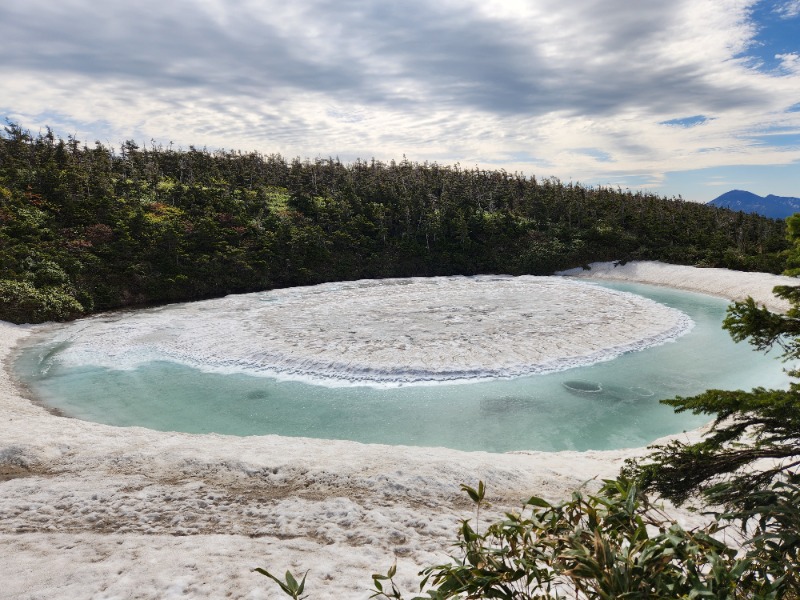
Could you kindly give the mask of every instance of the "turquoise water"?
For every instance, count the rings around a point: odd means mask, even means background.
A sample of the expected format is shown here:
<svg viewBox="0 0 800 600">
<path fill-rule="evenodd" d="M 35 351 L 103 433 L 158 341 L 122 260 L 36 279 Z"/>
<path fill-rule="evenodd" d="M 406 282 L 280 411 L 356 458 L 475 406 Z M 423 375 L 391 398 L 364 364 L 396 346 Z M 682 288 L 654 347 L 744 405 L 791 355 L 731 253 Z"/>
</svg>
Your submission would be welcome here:
<svg viewBox="0 0 800 600">
<path fill-rule="evenodd" d="M 552 374 L 478 383 L 390 388 L 346 387 L 333 388 L 248 375 L 207 373 L 170 362 L 152 362 L 130 371 L 91 367 L 66 368 L 57 361 L 60 348 L 48 342 L 47 334 L 36 336 L 15 362 L 15 372 L 45 404 L 80 419 L 121 426 L 142 426 L 157 430 L 240 435 L 277 434 L 375 443 L 428 446 L 484 451 L 609 449 L 644 445 L 659 437 L 691 429 L 707 421 L 707 417 L 675 413 L 658 399 L 696 394 L 708 388 L 749 389 L 755 386 L 782 387 L 789 383 L 780 361 L 753 351 L 746 344 L 734 344 L 720 326 L 728 303 L 717 298 L 651 286 L 616 283 L 604 287 L 633 292 L 686 312 L 696 323 L 693 330 L 675 342 L 622 356 L 614 360 Z"/>
</svg>

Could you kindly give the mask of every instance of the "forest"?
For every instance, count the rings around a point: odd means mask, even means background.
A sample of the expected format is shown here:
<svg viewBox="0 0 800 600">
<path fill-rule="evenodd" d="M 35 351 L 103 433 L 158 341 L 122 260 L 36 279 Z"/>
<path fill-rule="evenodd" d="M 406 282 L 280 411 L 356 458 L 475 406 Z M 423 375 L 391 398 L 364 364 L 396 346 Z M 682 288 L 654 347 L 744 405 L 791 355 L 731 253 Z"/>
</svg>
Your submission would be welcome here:
<svg viewBox="0 0 800 600">
<path fill-rule="evenodd" d="M 72 136 L 58 137 L 50 129 L 34 134 L 9 121 L 0 136 L 0 319 L 18 323 L 64 320 L 104 310 L 190 300 L 283 287 L 351 279 L 493 273 L 541 275 L 602 260 L 660 260 L 677 264 L 775 272 L 786 269 L 786 225 L 781 221 L 642 192 L 584 185 L 497 170 L 469 169 L 432 163 L 362 161 L 345 164 L 336 158 L 294 159 L 251 152 L 139 145 L 129 139 L 117 149 L 95 142 L 91 147 Z"/>
</svg>

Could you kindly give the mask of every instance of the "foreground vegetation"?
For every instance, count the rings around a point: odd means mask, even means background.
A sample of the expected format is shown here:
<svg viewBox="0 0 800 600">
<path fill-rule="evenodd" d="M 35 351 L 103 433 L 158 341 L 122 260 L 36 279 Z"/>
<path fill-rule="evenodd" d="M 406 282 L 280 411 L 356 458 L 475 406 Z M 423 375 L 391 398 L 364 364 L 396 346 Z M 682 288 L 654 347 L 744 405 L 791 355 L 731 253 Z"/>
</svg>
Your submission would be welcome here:
<svg viewBox="0 0 800 600">
<path fill-rule="evenodd" d="M 428 164 L 363 162 L 345 165 L 335 159 L 291 160 L 275 155 L 153 146 L 145 149 L 128 140 L 116 151 L 97 142 L 91 148 L 74 138 L 58 139 L 50 130 L 34 135 L 9 122 L 0 139 L 0 319 L 18 322 L 69 319 L 96 311 L 347 279 L 489 273 L 544 274 L 594 261 L 648 259 L 684 264 L 777 272 L 784 270 L 785 226 L 783 222 L 684 201 L 602 187 L 594 188 L 508 173 Z"/>
<path fill-rule="evenodd" d="M 756 535 L 746 540 L 742 548 L 734 548 L 719 540 L 727 525 L 719 521 L 690 532 L 673 521 L 628 479 L 607 480 L 597 494 L 586 496 L 576 492 L 570 501 L 555 505 L 535 496 L 527 500 L 521 512 L 507 513 L 504 520 L 493 523 L 482 534 L 467 520 L 463 521 L 455 544 L 459 558 L 453 562 L 426 568 L 420 573 L 423 596 L 414 596 L 412 600 L 463 598 L 497 598 L 507 600 L 561 599 L 591 600 L 634 599 L 640 600 L 706 598 L 723 600 L 797 598 L 798 588 L 792 565 L 776 551 L 763 552 L 763 544 L 756 541 L 766 530 L 756 523 Z M 405 597 L 394 581 L 395 566 L 385 574 L 372 574 L 373 597 L 395 600 Z M 276 581 L 287 596 L 304 599 L 305 576 L 299 583 L 288 571 L 282 580 L 263 569 L 256 570 Z M 783 496 L 791 512 L 798 513 L 795 501 L 800 500 L 800 489 L 796 485 Z M 483 484 L 476 489 L 464 486 L 479 510 L 483 503 Z"/>
</svg>

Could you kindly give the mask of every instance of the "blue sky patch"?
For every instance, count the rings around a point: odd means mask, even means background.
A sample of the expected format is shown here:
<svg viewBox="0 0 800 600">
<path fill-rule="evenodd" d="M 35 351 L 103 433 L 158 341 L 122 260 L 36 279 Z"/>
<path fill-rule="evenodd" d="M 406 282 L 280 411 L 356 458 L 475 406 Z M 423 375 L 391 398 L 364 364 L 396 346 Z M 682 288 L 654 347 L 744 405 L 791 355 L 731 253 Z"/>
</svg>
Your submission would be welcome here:
<svg viewBox="0 0 800 600">
<path fill-rule="evenodd" d="M 607 152 L 597 148 L 577 148 L 575 152 L 594 158 L 600 162 L 613 162 L 612 156 Z"/>
<path fill-rule="evenodd" d="M 777 2 L 770 0 L 762 0 L 755 5 L 750 19 L 756 24 L 757 32 L 750 48 L 740 56 L 754 59 L 759 70 L 768 72 L 778 69 L 781 63 L 776 55 L 795 53 L 798 51 L 798 40 L 800 40 L 800 16 L 793 13 L 790 9 L 790 2 L 785 1 Z"/>
<path fill-rule="evenodd" d="M 693 116 L 673 119 L 661 122 L 662 125 L 689 127 L 700 125 L 710 120 L 709 118 L 704 115 L 697 115 Z"/>
<path fill-rule="evenodd" d="M 755 136 L 749 138 L 761 144 L 769 146 L 780 147 L 800 147 L 800 133 L 792 133 L 790 134 L 779 134 Z"/>
</svg>

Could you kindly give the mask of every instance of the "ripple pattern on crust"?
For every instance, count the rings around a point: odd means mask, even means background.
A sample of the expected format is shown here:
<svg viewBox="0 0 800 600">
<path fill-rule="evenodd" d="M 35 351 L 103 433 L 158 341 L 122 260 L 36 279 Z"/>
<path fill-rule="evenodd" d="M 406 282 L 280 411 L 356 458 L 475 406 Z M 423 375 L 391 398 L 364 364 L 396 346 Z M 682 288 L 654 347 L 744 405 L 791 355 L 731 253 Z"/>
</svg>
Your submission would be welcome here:
<svg viewBox="0 0 800 600">
<path fill-rule="evenodd" d="M 92 318 L 68 326 L 56 336 L 67 345 L 55 357 L 64 364 L 132 368 L 152 360 L 171 360 L 209 371 L 248 373 L 333 384 L 393 385 L 513 377 L 560 370 L 613 358 L 625 352 L 642 349 L 674 339 L 694 325 L 686 314 L 640 296 L 556 277 L 479 276 L 368 280 L 278 290 Z"/>
</svg>

